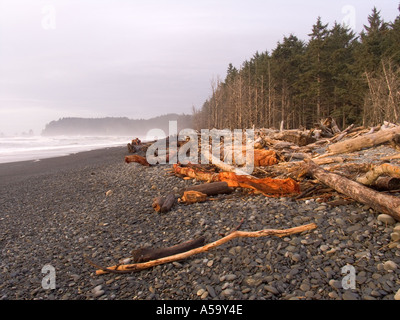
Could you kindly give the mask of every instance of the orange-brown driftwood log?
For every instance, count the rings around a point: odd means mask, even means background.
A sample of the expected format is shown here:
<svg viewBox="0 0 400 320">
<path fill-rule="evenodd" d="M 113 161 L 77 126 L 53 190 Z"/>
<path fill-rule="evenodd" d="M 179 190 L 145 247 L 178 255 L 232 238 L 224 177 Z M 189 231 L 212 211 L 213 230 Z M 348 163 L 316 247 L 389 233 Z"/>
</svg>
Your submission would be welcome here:
<svg viewBox="0 0 400 320">
<path fill-rule="evenodd" d="M 208 172 L 194 168 L 187 167 L 183 168 L 175 164 L 174 167 L 174 172 L 183 175 L 202 181 L 214 182 L 219 181 L 226 182 L 229 187 L 237 188 L 238 187 L 251 189 L 261 193 L 266 196 L 272 196 L 270 195 L 280 196 L 300 193 L 300 187 L 298 183 L 292 179 L 274 179 L 270 178 L 258 179 L 250 176 L 238 175 L 232 172 L 226 172 L 216 173 Z"/>
<path fill-rule="evenodd" d="M 98 275 L 109 273 L 125 273 L 136 272 L 151 268 L 160 265 L 172 262 L 186 259 L 194 255 L 208 251 L 224 244 L 236 238 L 257 238 L 269 236 L 284 237 L 291 235 L 313 230 L 317 228 L 316 224 L 312 223 L 307 225 L 284 230 L 279 230 L 269 229 L 253 232 L 236 231 L 216 241 L 201 247 L 193 249 L 189 251 L 170 256 L 163 258 L 142 263 L 119 265 L 106 268 L 100 267 L 89 261 L 93 265 L 99 269 L 95 272 Z"/>
<path fill-rule="evenodd" d="M 195 191 L 203 193 L 207 195 L 207 196 L 211 196 L 221 194 L 225 194 L 232 193 L 234 188 L 230 188 L 226 182 L 213 182 L 215 183 L 210 183 L 202 184 L 185 188 L 182 192 L 189 191 Z"/>
<path fill-rule="evenodd" d="M 346 178 L 340 175 L 328 172 L 317 165 L 309 159 L 305 159 L 305 161 L 308 165 L 308 172 L 315 178 L 324 184 L 349 197 L 361 203 L 369 205 L 372 208 L 379 212 L 387 214 L 391 216 L 398 221 L 400 221 L 400 198 L 378 192 L 359 183 Z"/>
<path fill-rule="evenodd" d="M 129 164 L 130 163 L 138 163 L 144 166 L 150 166 L 150 165 L 144 157 L 136 155 L 132 155 L 130 156 L 126 156 L 125 158 L 125 162 Z"/>
<path fill-rule="evenodd" d="M 198 191 L 185 191 L 181 198 L 178 201 L 185 204 L 191 204 L 195 203 L 204 202 L 207 200 L 207 195 Z"/>
<path fill-rule="evenodd" d="M 257 167 L 268 166 L 272 166 L 279 163 L 278 157 L 275 151 L 272 150 L 256 149 L 254 151 L 254 166 Z"/>
<path fill-rule="evenodd" d="M 246 176 L 241 176 L 231 172 L 223 172 L 218 174 L 219 180 L 227 182 L 229 187 L 239 187 L 243 188 L 252 189 L 256 191 L 261 193 L 266 196 L 276 195 L 280 196 L 292 194 L 296 194 L 300 193 L 300 187 L 298 183 L 291 178 L 285 179 L 278 179 L 268 178 L 258 179 Z"/>
</svg>

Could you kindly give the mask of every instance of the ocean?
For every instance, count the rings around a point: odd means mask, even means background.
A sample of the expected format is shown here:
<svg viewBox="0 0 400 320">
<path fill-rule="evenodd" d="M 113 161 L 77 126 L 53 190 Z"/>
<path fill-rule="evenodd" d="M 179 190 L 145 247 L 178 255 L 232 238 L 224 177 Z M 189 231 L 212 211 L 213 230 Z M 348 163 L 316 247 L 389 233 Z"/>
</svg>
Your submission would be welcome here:
<svg viewBox="0 0 400 320">
<path fill-rule="evenodd" d="M 39 161 L 42 159 L 63 156 L 85 151 L 88 151 L 110 147 L 125 146 L 133 139 L 132 137 L 112 136 L 62 136 L 52 137 L 30 136 L 28 137 L 0 137 L 0 163 L 6 163 L 22 161 Z"/>
</svg>

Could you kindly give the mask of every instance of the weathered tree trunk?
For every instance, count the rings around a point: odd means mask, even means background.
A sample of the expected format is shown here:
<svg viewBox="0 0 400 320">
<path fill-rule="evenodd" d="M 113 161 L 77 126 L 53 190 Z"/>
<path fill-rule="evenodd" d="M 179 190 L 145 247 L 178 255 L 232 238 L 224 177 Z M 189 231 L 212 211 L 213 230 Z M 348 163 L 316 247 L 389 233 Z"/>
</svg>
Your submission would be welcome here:
<svg viewBox="0 0 400 320">
<path fill-rule="evenodd" d="M 298 146 L 302 147 L 310 144 L 316 142 L 316 139 L 309 134 L 309 133 L 297 130 L 287 130 L 270 136 L 272 139 L 281 140 L 292 143 Z"/>
<path fill-rule="evenodd" d="M 184 191 L 195 191 L 200 192 L 209 196 L 221 194 L 225 194 L 232 193 L 234 189 L 229 187 L 227 182 L 216 182 L 212 183 L 207 183 L 199 185 L 188 187 L 184 189 L 181 193 L 182 196 Z"/>
<path fill-rule="evenodd" d="M 163 248 L 155 248 L 157 249 L 149 248 L 142 248 L 132 251 L 133 262 L 137 263 L 141 263 L 162 258 L 170 256 L 184 252 L 203 246 L 205 243 L 205 237 L 200 237 L 193 240 L 188 241 L 171 247 Z"/>
<path fill-rule="evenodd" d="M 400 188 L 400 180 L 399 178 L 387 177 L 379 177 L 375 182 L 373 186 L 374 186 L 374 188 L 378 190 L 383 191 L 399 190 Z"/>
<path fill-rule="evenodd" d="M 380 166 L 375 166 L 368 172 L 363 176 L 358 178 L 356 181 L 365 185 L 370 185 L 374 184 L 377 179 L 382 175 L 388 175 L 394 178 L 400 178 L 400 167 L 384 163 L 386 164 L 378 165 Z"/>
<path fill-rule="evenodd" d="M 144 166 L 150 166 L 150 165 L 144 157 L 136 155 L 132 155 L 130 156 L 126 156 L 125 158 L 125 162 L 129 164 L 130 163 L 135 162 L 133 163 L 138 163 Z"/>
<path fill-rule="evenodd" d="M 305 161 L 308 165 L 308 172 L 322 183 L 351 198 L 361 203 L 369 205 L 372 208 L 379 212 L 387 214 L 391 216 L 398 221 L 400 221 L 400 198 L 383 194 L 373 190 L 363 185 L 336 174 L 328 172 L 318 166 L 310 160 L 306 159 Z"/>
<path fill-rule="evenodd" d="M 336 143 L 328 147 L 328 152 L 331 154 L 336 154 L 352 152 L 361 150 L 365 148 L 369 148 L 389 141 L 393 139 L 396 134 L 400 134 L 400 126 L 392 129 L 382 130 L 374 134 L 366 135 Z"/>
</svg>

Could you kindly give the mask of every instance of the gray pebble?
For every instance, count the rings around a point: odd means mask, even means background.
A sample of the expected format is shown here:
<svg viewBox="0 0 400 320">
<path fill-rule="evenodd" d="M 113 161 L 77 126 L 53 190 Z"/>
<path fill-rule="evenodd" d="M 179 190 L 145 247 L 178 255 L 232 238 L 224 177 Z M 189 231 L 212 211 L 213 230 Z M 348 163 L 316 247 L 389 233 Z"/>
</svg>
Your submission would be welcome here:
<svg viewBox="0 0 400 320">
<path fill-rule="evenodd" d="M 99 285 L 94 288 L 93 287 L 92 294 L 94 298 L 96 298 L 102 296 L 105 292 L 106 291 L 102 290 L 102 285 Z"/>
<path fill-rule="evenodd" d="M 222 295 L 227 296 L 232 296 L 235 292 L 233 289 L 229 288 L 227 289 L 226 289 L 222 291 Z"/>
<path fill-rule="evenodd" d="M 213 299 L 214 297 L 215 299 L 216 295 L 214 288 L 209 285 L 207 285 L 206 288 L 209 294 Z"/>
<path fill-rule="evenodd" d="M 256 287 L 262 283 L 263 282 L 262 279 L 258 279 L 253 277 L 248 277 L 243 280 L 243 284 L 250 287 Z"/>
<path fill-rule="evenodd" d="M 301 255 L 296 253 L 297 254 L 293 254 L 291 258 L 294 262 L 298 262 L 301 261 Z"/>
<path fill-rule="evenodd" d="M 400 301 L 400 288 L 395 295 L 394 298 L 395 300 Z"/>
<path fill-rule="evenodd" d="M 351 292 L 353 291 L 347 290 L 343 293 L 342 298 L 344 300 L 358 300 L 359 298 L 359 296 L 355 293 Z"/>
<path fill-rule="evenodd" d="M 380 214 L 377 218 L 377 220 L 385 224 L 392 225 L 394 225 L 396 222 L 394 218 L 389 215 L 385 214 Z"/>
<path fill-rule="evenodd" d="M 398 266 L 397 265 L 395 262 L 391 261 L 386 261 L 384 264 L 384 269 L 387 271 L 392 271 L 396 270 Z"/>
<path fill-rule="evenodd" d="M 340 281 L 332 279 L 332 280 L 329 281 L 329 285 L 335 289 L 339 290 L 340 289 L 342 288 L 342 285 Z"/>
<path fill-rule="evenodd" d="M 236 279 L 238 277 L 234 274 L 229 274 L 225 276 L 225 280 L 228 281 L 232 281 Z"/>
<path fill-rule="evenodd" d="M 269 285 L 265 285 L 264 288 L 267 291 L 275 295 L 278 295 L 279 293 L 279 291 L 273 286 Z"/>
</svg>

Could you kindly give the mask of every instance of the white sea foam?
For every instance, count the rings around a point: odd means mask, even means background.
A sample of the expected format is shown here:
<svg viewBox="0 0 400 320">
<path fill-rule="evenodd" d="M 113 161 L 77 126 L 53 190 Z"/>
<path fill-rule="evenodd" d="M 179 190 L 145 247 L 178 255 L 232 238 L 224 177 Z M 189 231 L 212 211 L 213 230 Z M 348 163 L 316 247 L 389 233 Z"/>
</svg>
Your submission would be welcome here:
<svg viewBox="0 0 400 320">
<path fill-rule="evenodd" d="M 109 136 L 64 136 L 50 137 L 34 136 L 32 137 L 0 137 L 0 163 L 5 163 L 30 160 L 36 161 L 43 159 L 67 155 L 85 151 L 100 149 L 108 147 L 123 146 L 131 141 L 133 137 Z"/>
</svg>

